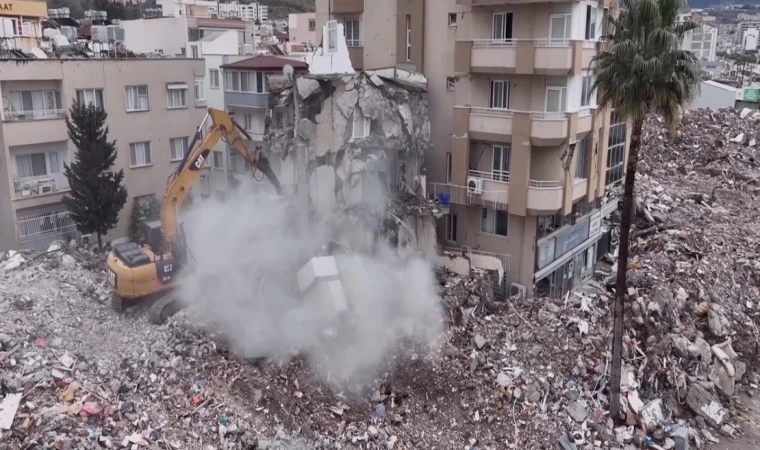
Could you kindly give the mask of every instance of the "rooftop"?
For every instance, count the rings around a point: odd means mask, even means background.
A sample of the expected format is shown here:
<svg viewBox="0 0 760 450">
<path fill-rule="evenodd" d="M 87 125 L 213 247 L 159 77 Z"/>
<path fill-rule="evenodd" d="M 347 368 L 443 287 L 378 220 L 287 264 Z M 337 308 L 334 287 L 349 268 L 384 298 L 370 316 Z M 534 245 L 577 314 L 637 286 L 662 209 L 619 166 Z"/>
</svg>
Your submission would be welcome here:
<svg viewBox="0 0 760 450">
<path fill-rule="evenodd" d="M 263 70 L 282 70 L 285 65 L 290 65 L 296 70 L 308 70 L 309 66 L 307 63 L 294 59 L 277 57 L 275 56 L 255 56 L 257 57 L 250 58 L 233 63 L 220 66 L 224 69 Z"/>
</svg>

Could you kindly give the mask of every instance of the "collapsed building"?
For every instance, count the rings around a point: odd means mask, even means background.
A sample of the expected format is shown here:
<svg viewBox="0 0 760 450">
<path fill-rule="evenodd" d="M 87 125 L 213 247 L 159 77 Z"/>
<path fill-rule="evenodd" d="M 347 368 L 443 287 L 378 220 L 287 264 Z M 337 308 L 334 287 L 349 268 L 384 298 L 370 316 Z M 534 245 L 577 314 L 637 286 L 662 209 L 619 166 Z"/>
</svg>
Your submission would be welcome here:
<svg viewBox="0 0 760 450">
<path fill-rule="evenodd" d="M 425 198 L 424 154 L 432 147 L 425 77 L 421 74 L 392 68 L 354 74 L 304 75 L 290 80 L 287 75 L 269 77 L 271 118 L 267 122 L 265 144 L 270 158 L 279 169 L 279 177 L 284 186 L 288 186 L 301 198 L 310 201 L 316 215 L 327 221 L 352 224 L 350 233 L 330 233 L 330 227 L 325 228 L 323 238 L 333 244 L 371 253 L 376 238 L 381 236 L 397 246 L 400 253 L 420 252 L 429 258 L 435 255 L 435 220 L 447 212 L 439 202 Z"/>
</svg>

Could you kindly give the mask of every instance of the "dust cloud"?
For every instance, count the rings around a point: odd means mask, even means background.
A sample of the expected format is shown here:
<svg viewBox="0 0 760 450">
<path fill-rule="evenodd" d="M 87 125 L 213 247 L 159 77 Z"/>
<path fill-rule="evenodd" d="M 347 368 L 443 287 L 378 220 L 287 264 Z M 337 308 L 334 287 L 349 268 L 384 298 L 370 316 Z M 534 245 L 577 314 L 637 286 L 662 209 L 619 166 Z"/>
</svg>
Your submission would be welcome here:
<svg viewBox="0 0 760 450">
<path fill-rule="evenodd" d="M 415 258 L 402 259 L 380 239 L 375 239 L 373 229 L 379 227 L 379 215 L 368 215 L 378 219 L 376 226 L 362 227 L 373 220 L 357 219 L 359 210 L 317 217 L 306 200 L 300 203 L 267 194 L 248 194 L 250 187 L 243 183 L 238 192 L 247 193 L 234 195 L 224 203 L 206 202 L 186 215 L 184 227 L 193 266 L 185 275 L 179 293 L 186 304 L 200 306 L 229 342 L 234 351 L 247 358 L 264 357 L 287 357 L 299 351 L 309 359 L 311 367 L 327 381 L 346 381 L 362 383 L 381 370 L 387 358 L 400 349 L 399 338 L 413 337 L 417 344 L 429 347 L 441 334 L 442 307 L 436 289 L 436 280 L 429 262 Z M 348 304 L 348 310 L 339 312 L 320 303 L 303 299 L 298 289 L 295 274 L 309 258 L 323 253 L 328 239 L 338 249 L 367 246 L 360 252 L 337 251 L 336 258 Z"/>
</svg>

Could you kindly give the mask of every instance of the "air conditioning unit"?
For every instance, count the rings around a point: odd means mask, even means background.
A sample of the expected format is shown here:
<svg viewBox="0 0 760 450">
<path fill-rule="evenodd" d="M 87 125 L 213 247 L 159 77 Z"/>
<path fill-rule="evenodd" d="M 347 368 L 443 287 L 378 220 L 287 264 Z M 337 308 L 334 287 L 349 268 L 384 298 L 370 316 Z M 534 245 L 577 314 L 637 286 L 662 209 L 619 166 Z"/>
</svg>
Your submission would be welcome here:
<svg viewBox="0 0 760 450">
<path fill-rule="evenodd" d="M 482 178 L 470 176 L 467 181 L 467 186 L 469 194 L 481 195 L 483 192 L 483 180 Z"/>
<path fill-rule="evenodd" d="M 47 179 L 43 180 L 38 181 L 39 190 L 39 194 L 46 194 L 55 191 L 55 180 L 53 179 Z"/>
<path fill-rule="evenodd" d="M 526 286 L 516 283 L 511 283 L 510 288 L 510 297 L 516 296 L 523 297 L 523 299 L 526 295 Z"/>
</svg>

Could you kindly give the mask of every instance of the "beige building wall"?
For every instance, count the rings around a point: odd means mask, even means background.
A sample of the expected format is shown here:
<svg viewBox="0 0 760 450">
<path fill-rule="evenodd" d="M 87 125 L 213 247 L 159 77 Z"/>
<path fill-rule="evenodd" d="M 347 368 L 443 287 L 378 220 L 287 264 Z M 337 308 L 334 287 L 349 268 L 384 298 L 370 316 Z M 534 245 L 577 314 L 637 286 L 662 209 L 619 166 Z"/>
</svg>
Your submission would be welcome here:
<svg viewBox="0 0 760 450">
<path fill-rule="evenodd" d="M 291 14 L 289 16 L 289 26 L 288 33 L 290 42 L 295 44 L 306 43 L 318 44 L 318 36 L 317 29 L 322 30 L 316 27 L 316 12 L 311 13 Z M 311 22 L 314 27 L 309 27 Z"/>
<path fill-rule="evenodd" d="M 78 89 L 102 89 L 105 106 L 108 115 L 109 139 L 116 141 L 118 153 L 113 170 L 123 169 L 129 199 L 121 213 L 117 227 L 108 236 L 108 240 L 126 235 L 134 197 L 153 193 L 160 201 L 166 186 L 167 177 L 178 163 L 170 161 L 170 138 L 187 137 L 189 142 L 206 109 L 195 106 L 193 85 L 194 77 L 205 75 L 204 60 L 170 59 L 92 60 L 30 60 L 18 65 L 15 61 L 5 61 L 0 72 L 0 89 L 4 96 L 11 90 L 26 89 L 35 90 L 51 88 L 61 91 L 62 109 L 69 110 Z M 0 174 L 0 249 L 19 247 L 18 231 L 15 225 L 17 211 L 26 208 L 59 203 L 64 193 L 35 196 L 12 200 L 15 146 L 22 145 L 44 147 L 45 143 L 60 142 L 68 151 L 66 161 L 74 161 L 76 150 L 68 140 L 64 118 L 49 119 L 16 121 L 2 120 L 2 165 Z M 148 86 L 149 111 L 127 112 L 126 86 Z M 140 167 L 130 167 L 130 143 L 149 141 L 152 164 Z M 167 83 L 183 83 L 187 85 L 187 108 L 168 109 Z"/>
</svg>

